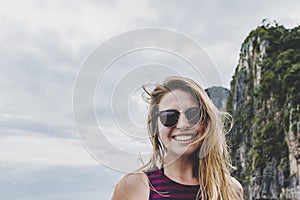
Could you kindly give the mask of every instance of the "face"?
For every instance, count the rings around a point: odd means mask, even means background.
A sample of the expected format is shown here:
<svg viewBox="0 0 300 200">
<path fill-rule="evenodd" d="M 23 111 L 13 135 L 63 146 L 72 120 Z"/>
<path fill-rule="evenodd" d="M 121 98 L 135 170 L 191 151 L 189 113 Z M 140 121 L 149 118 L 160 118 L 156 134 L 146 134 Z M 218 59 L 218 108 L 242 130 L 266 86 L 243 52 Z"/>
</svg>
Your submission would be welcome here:
<svg viewBox="0 0 300 200">
<path fill-rule="evenodd" d="M 160 102 L 159 107 L 159 112 L 160 116 L 157 121 L 159 132 L 160 139 L 163 144 L 167 149 L 167 155 L 173 155 L 176 157 L 184 155 L 189 155 L 193 153 L 197 150 L 198 144 L 192 144 L 195 139 L 200 136 L 203 130 L 203 126 L 198 123 L 196 115 L 200 113 L 196 112 L 199 107 L 197 101 L 187 92 L 177 89 L 164 95 Z M 172 116 L 166 117 L 167 113 L 161 111 L 165 111 L 168 110 L 168 114 Z M 173 118 L 174 115 L 177 116 L 178 121 Z M 162 118 L 162 120 L 159 119 Z"/>
</svg>

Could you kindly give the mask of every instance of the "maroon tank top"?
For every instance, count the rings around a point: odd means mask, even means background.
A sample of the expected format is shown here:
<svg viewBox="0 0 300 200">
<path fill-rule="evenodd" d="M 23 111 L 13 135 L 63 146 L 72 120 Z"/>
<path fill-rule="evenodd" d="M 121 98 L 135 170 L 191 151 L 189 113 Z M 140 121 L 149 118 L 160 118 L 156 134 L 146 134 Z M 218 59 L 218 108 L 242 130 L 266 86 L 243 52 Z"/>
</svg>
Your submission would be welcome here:
<svg viewBox="0 0 300 200">
<path fill-rule="evenodd" d="M 150 189 L 149 200 L 167 200 L 165 199 L 172 200 L 195 200 L 200 186 L 198 185 L 184 185 L 176 182 L 170 179 L 166 176 L 165 177 L 163 169 L 157 169 L 153 171 L 146 172 L 147 177 L 148 175 Z"/>
</svg>

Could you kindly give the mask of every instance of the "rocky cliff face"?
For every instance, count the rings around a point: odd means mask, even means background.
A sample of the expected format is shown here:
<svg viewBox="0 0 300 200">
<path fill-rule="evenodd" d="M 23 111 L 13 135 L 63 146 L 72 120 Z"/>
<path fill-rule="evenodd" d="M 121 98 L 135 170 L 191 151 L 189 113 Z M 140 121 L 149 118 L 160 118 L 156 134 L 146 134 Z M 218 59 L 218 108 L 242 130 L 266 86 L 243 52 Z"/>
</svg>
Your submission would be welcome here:
<svg viewBox="0 0 300 200">
<path fill-rule="evenodd" d="M 229 94 L 229 90 L 225 88 L 218 86 L 220 87 L 213 86 L 215 87 L 212 87 L 205 89 L 205 91 L 211 99 L 214 104 L 219 110 L 223 111 L 225 110 L 228 99 Z"/>
<path fill-rule="evenodd" d="M 237 168 L 236 173 L 244 187 L 245 195 L 245 199 L 300 199 L 300 93 L 300 26 L 293 29 L 287 29 L 282 26 L 268 24 L 259 27 L 255 30 L 251 32 L 244 42 L 241 49 L 239 62 L 232 80 L 227 109 L 233 116 L 235 122 L 233 130 L 228 136 L 231 146 L 233 163 Z"/>
</svg>

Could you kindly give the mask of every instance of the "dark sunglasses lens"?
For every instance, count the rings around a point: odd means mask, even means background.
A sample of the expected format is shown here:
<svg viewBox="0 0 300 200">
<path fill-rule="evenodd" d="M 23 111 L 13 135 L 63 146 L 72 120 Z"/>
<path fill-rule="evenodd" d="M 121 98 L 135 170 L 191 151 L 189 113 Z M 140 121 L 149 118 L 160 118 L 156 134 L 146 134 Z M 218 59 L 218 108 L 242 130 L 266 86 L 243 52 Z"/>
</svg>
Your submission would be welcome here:
<svg viewBox="0 0 300 200">
<path fill-rule="evenodd" d="M 162 111 L 159 116 L 160 116 L 160 120 L 163 125 L 167 127 L 171 127 L 177 124 L 178 120 L 179 112 L 175 110 L 169 110 L 165 111 Z"/>
<path fill-rule="evenodd" d="M 198 108 L 191 108 L 187 110 L 186 110 L 185 114 L 187 119 L 188 119 L 190 123 L 195 124 L 197 124 L 200 120 L 200 109 Z"/>
</svg>

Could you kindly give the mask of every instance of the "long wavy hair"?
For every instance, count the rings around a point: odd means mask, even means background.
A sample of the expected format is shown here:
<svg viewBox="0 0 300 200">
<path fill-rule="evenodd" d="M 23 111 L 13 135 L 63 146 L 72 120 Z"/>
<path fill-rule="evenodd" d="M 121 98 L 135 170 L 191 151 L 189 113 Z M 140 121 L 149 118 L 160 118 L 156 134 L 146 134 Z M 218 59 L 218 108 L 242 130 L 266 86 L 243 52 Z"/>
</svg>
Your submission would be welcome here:
<svg viewBox="0 0 300 200">
<path fill-rule="evenodd" d="M 157 85 L 153 91 L 148 93 L 150 95 L 149 100 L 148 123 L 147 121 L 148 132 L 153 148 L 151 157 L 148 163 L 142 168 L 150 170 L 158 166 L 163 166 L 166 151 L 159 138 L 157 120 L 158 120 L 157 113 L 159 104 L 164 95 L 177 89 L 185 91 L 192 95 L 198 103 L 201 111 L 201 123 L 205 125 L 203 136 L 196 138 L 193 144 L 199 144 L 199 150 L 196 152 L 197 156 L 194 156 L 194 168 L 195 176 L 199 180 L 200 188 L 196 199 L 217 200 L 227 200 L 240 199 L 234 188 L 230 174 L 230 171 L 232 167 L 229 156 L 225 139 L 225 130 L 224 119 L 231 119 L 229 114 L 219 111 L 214 105 L 206 93 L 197 83 L 190 79 L 184 77 L 174 76 L 168 78 L 161 84 Z"/>
</svg>

